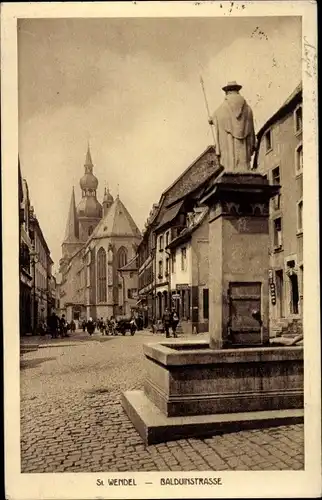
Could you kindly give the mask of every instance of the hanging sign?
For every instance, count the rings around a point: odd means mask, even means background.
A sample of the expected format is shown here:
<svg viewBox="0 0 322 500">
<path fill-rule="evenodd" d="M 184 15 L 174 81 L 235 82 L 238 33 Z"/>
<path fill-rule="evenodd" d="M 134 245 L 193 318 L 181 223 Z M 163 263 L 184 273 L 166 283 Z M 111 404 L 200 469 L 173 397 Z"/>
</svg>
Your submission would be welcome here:
<svg viewBox="0 0 322 500">
<path fill-rule="evenodd" d="M 275 305 L 276 303 L 276 290 L 274 281 L 273 272 L 272 270 L 269 270 L 269 284 L 271 297 L 271 301 L 272 305 Z"/>
</svg>

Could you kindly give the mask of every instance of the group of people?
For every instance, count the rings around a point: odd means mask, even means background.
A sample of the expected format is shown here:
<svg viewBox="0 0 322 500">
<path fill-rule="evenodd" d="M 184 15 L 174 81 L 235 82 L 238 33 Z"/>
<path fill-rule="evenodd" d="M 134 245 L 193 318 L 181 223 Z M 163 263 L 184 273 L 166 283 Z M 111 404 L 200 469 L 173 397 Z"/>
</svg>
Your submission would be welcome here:
<svg viewBox="0 0 322 500">
<path fill-rule="evenodd" d="M 166 308 L 163 315 L 162 320 L 163 325 L 165 333 L 166 333 L 166 338 L 170 338 L 170 328 L 171 328 L 173 336 L 173 337 L 177 338 L 178 337 L 176 332 L 179 321 L 179 317 L 174 307 L 171 311 L 167 308 Z"/>
<path fill-rule="evenodd" d="M 59 318 L 53 310 L 48 319 L 48 329 L 50 334 L 52 338 L 62 337 L 69 337 L 68 331 L 75 331 L 77 327 L 73 319 L 70 323 L 67 322 L 64 314 Z"/>
<path fill-rule="evenodd" d="M 122 328 L 122 325 L 118 325 L 115 317 L 111 316 L 108 320 L 108 317 L 104 322 L 103 316 L 95 322 L 91 316 L 88 320 L 84 320 L 82 323 L 83 332 L 87 331 L 91 336 L 95 331 L 97 327 L 101 334 L 106 336 L 111 335 L 118 335 L 118 328 Z M 129 328 L 132 334 L 138 329 L 137 323 L 134 317 L 132 316 L 129 322 Z"/>
</svg>

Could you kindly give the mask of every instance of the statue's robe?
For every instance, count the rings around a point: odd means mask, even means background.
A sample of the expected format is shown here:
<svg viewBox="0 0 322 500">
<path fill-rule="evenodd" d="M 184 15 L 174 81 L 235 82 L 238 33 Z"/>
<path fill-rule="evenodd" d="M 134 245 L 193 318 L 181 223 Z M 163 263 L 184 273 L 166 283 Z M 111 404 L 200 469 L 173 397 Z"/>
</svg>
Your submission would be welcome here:
<svg viewBox="0 0 322 500">
<path fill-rule="evenodd" d="M 256 141 L 254 129 L 253 114 L 251 109 L 244 98 L 239 93 L 235 92 L 226 95 L 225 101 L 215 112 L 212 118 L 214 129 L 216 153 L 220 158 L 220 164 L 228 171 L 243 171 L 250 170 L 251 166 L 251 157 L 255 149 L 255 141 Z"/>
</svg>

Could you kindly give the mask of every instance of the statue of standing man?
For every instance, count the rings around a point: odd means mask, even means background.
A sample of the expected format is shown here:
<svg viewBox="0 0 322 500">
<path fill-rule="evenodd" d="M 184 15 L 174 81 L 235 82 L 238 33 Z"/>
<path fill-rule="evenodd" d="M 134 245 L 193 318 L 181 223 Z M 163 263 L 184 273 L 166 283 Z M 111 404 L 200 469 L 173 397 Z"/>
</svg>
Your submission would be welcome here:
<svg viewBox="0 0 322 500">
<path fill-rule="evenodd" d="M 242 172 L 249 171 L 251 167 L 251 157 L 255 150 L 256 139 L 254 129 L 253 113 L 246 101 L 238 92 L 243 87 L 234 81 L 228 83 L 223 89 L 226 94 L 224 101 L 209 120 L 209 123 L 214 126 L 215 148 L 221 164 L 226 171 L 235 172 Z"/>
</svg>

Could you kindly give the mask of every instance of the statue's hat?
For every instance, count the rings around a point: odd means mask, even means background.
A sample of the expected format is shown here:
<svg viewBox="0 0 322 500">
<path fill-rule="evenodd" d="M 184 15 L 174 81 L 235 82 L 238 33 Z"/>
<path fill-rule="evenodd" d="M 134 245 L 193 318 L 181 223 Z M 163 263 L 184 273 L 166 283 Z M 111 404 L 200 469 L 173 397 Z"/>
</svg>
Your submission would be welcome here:
<svg viewBox="0 0 322 500">
<path fill-rule="evenodd" d="M 234 90 L 239 90 L 243 87 L 240 85 L 235 81 L 231 81 L 227 83 L 228 84 L 221 89 L 225 91 Z"/>
</svg>

